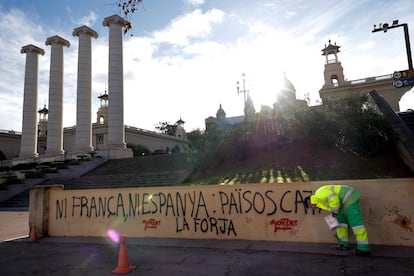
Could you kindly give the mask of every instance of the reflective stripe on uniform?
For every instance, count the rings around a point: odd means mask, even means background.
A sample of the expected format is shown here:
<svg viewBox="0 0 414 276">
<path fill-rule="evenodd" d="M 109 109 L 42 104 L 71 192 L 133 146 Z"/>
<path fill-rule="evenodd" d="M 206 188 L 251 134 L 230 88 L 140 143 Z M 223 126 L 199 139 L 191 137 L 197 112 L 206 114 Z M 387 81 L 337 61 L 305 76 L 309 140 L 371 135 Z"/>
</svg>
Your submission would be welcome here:
<svg viewBox="0 0 414 276">
<path fill-rule="evenodd" d="M 368 245 L 368 241 L 366 240 L 357 240 L 357 244 L 363 244 Z"/>
<path fill-rule="evenodd" d="M 340 241 L 341 240 L 345 242 L 348 242 L 348 225 L 345 223 L 341 223 L 337 228 L 336 231 L 337 237 Z"/>
<path fill-rule="evenodd" d="M 365 225 L 360 225 L 352 227 L 352 229 L 353 231 L 361 229 L 364 229 L 365 227 Z"/>
<path fill-rule="evenodd" d="M 336 186 L 332 185 L 331 186 L 332 195 L 331 193 L 327 198 L 328 203 L 332 198 L 333 198 L 337 196 L 338 196 L 335 192 L 335 187 Z M 331 211 L 337 213 L 339 212 L 339 206 L 334 208 L 331 207 Z"/>
<path fill-rule="evenodd" d="M 336 196 L 336 194 L 332 194 L 328 196 L 327 199 L 328 201 L 334 197 Z"/>
<path fill-rule="evenodd" d="M 346 193 L 342 200 L 342 204 L 346 204 L 345 203 L 348 198 L 352 193 L 353 192 L 353 188 L 350 188 Z"/>
</svg>

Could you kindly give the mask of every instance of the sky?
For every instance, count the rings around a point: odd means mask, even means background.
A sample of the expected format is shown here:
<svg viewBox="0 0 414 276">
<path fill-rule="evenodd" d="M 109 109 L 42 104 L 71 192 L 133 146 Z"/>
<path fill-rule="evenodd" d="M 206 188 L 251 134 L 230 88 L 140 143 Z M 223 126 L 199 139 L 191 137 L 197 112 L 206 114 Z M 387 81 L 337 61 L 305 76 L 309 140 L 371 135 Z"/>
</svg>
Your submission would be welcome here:
<svg viewBox="0 0 414 276">
<path fill-rule="evenodd" d="M 228 117 L 242 115 L 244 103 L 243 94 L 237 94 L 237 81 L 241 89 L 248 90 L 258 112 L 262 105 L 273 106 L 284 75 L 290 80 L 296 89 L 296 97 L 301 100 L 309 93 L 312 105 L 320 103 L 319 92 L 324 82 L 323 74 L 325 59 L 321 51 L 330 40 L 341 47 L 338 57 L 344 69 L 345 79 L 351 80 L 384 75 L 408 68 L 403 28 L 397 28 L 384 32 L 372 33 L 374 24 L 389 23 L 396 19 L 401 23 L 408 23 L 410 38 L 414 37 L 414 12 L 414 0 L 383 1 L 379 0 L 290 0 L 143 0 L 137 11 L 128 17 L 132 25 L 132 30 L 123 36 L 124 104 L 124 121 L 126 125 L 153 131 L 160 122 L 176 123 L 181 117 L 187 132 L 197 129 L 204 130 L 206 117 L 215 116 L 220 104 Z M 70 42 L 70 47 L 64 49 L 64 94 L 63 127 L 76 125 L 76 112 L 78 37 L 72 36 L 72 30 L 84 24 L 96 31 L 100 37 L 92 40 L 92 121 L 96 123 L 96 113 L 100 104 L 98 96 L 103 94 L 108 85 L 108 40 L 109 28 L 102 25 L 105 17 L 121 13 L 116 0 L 44 0 L 38 1 L 0 0 L 0 114 L 0 130 L 10 130 L 21 131 L 25 65 L 26 55 L 20 53 L 22 46 L 32 44 L 45 50 L 45 55 L 39 57 L 38 107 L 48 106 L 50 58 L 50 46 L 45 45 L 46 39 L 57 34 Z M 408 91 L 400 103 L 400 110 L 414 109 L 414 92 Z"/>
</svg>

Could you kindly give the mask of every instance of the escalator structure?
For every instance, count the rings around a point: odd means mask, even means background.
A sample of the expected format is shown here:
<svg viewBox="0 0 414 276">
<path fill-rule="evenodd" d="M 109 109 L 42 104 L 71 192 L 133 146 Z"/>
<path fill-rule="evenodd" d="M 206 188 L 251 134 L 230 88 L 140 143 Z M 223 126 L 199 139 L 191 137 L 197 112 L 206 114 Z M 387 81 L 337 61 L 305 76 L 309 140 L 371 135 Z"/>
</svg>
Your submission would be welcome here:
<svg viewBox="0 0 414 276">
<path fill-rule="evenodd" d="M 388 122 L 390 124 L 398 152 L 399 155 L 406 165 L 414 172 L 414 111 L 410 110 L 402 112 L 395 112 L 382 96 L 380 96 L 374 89 L 368 94 L 373 100 L 378 107 L 380 111 Z"/>
</svg>

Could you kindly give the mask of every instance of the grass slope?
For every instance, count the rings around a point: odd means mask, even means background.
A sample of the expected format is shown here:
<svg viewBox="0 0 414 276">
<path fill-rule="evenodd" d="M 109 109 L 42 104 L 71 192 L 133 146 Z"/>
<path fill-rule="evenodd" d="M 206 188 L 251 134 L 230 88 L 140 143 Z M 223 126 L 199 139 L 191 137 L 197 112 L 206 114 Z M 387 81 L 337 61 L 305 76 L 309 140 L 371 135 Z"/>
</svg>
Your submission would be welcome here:
<svg viewBox="0 0 414 276">
<path fill-rule="evenodd" d="M 208 168 L 200 172 L 193 173 L 184 184 L 189 185 L 224 184 L 259 183 L 282 183 L 327 180 L 365 179 L 386 178 L 398 178 L 413 177 L 414 173 L 407 167 L 395 152 L 388 152 L 376 157 L 362 159 L 351 154 L 342 151 L 337 148 L 327 147 L 323 145 L 316 146 L 305 142 L 294 142 L 276 146 L 259 146 L 242 154 L 217 158 Z"/>
</svg>

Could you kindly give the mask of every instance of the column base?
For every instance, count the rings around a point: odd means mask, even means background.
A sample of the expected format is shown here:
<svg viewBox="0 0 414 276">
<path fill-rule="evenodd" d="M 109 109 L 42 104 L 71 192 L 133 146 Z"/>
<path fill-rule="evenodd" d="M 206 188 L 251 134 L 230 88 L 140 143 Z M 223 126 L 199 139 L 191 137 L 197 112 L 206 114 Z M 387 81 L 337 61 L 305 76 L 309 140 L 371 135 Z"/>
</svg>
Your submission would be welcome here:
<svg viewBox="0 0 414 276">
<path fill-rule="evenodd" d="M 50 151 L 46 150 L 46 153 L 45 151 L 44 156 L 49 156 L 47 157 L 53 156 L 57 156 L 66 154 L 65 153 L 65 151 L 63 150 L 56 150 Z"/>
<path fill-rule="evenodd" d="M 67 154 L 73 158 L 75 158 L 79 156 L 89 156 L 91 157 L 95 155 L 95 151 L 93 147 L 86 147 L 82 148 L 76 149 L 72 152 L 70 152 Z"/>
<path fill-rule="evenodd" d="M 32 163 L 39 162 L 40 159 L 39 156 L 34 157 L 36 156 L 23 155 L 19 155 L 19 156 L 10 160 L 8 160 L 11 165 L 23 164 L 27 164 Z"/>
<path fill-rule="evenodd" d="M 107 148 L 109 149 L 99 150 L 97 151 L 98 155 L 104 158 L 109 159 L 115 159 L 132 158 L 133 156 L 133 154 L 132 149 L 126 148 Z"/>
<path fill-rule="evenodd" d="M 35 159 L 39 157 L 39 154 L 37 153 L 20 153 L 18 157 L 18 159 Z"/>
</svg>

